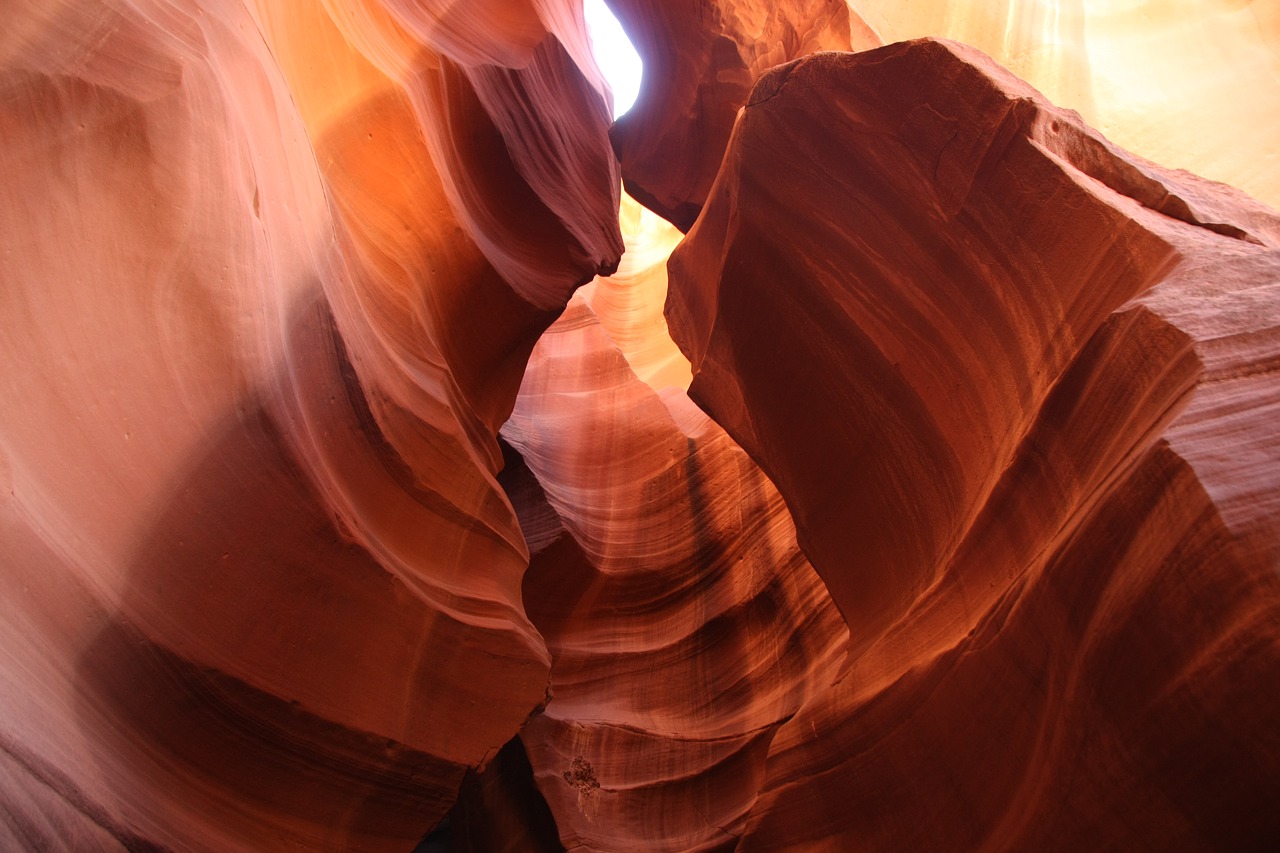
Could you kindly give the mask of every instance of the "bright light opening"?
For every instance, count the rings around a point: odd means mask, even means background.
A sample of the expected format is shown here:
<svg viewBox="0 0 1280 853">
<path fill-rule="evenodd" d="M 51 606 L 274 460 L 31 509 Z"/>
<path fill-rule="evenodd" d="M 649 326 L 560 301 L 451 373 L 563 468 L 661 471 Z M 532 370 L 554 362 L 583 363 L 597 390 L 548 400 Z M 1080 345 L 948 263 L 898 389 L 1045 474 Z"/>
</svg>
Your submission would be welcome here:
<svg viewBox="0 0 1280 853">
<path fill-rule="evenodd" d="M 643 70 L 641 59 L 620 24 L 602 0 L 584 0 L 585 19 L 594 58 L 612 91 L 613 101 L 613 116 L 615 120 L 629 110 L 638 97 Z"/>
</svg>

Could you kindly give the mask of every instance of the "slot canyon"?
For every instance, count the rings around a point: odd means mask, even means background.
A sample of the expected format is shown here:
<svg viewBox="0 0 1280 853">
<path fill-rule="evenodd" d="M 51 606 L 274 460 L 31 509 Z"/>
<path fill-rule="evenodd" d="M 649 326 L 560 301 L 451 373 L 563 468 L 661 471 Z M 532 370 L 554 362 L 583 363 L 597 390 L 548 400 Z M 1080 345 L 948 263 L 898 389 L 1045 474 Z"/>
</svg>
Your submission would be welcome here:
<svg viewBox="0 0 1280 853">
<path fill-rule="evenodd" d="M 3 0 L 0 20 L 0 849 L 28 851 L 1266 851 L 1280 849 L 1280 155 L 1280 2 L 1253 0 L 605 0 L 644 61 L 639 99 L 616 120 L 579 0 Z"/>
</svg>

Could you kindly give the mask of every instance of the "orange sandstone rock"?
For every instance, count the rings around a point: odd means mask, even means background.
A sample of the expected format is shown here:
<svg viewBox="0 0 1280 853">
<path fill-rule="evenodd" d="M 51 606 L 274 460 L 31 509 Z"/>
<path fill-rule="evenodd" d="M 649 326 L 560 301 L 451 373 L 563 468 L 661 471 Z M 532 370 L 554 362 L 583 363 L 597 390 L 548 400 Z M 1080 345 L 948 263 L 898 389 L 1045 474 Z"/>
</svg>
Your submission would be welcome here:
<svg viewBox="0 0 1280 853">
<path fill-rule="evenodd" d="M 605 135 L 607 115 L 594 86 L 563 46 L 586 38 L 571 15 L 540 35 L 518 69 L 460 65 L 400 26 L 389 8 L 364 3 L 365 17 L 329 4 L 21 3 L 6 14 L 0 130 L 7 177 L 3 193 L 4 405 L 4 649 L 7 846 L 157 845 L 176 848 L 406 849 L 447 812 L 465 771 L 491 757 L 545 698 L 549 657 L 520 600 L 528 550 L 495 475 L 502 462 L 495 434 L 511 409 L 529 349 L 576 284 L 618 263 L 617 172 Z M 427 78 L 452 76 L 441 120 L 426 124 Z M 477 223 L 476 209 L 501 213 Z"/>
<path fill-rule="evenodd" d="M 1231 184 L 1274 207 L 1280 206 L 1280 75 L 1280 5 L 1236 0 L 1143 0 L 1139 2 L 1093 2 L 1089 0 L 919 0 L 850 0 L 850 4 L 886 43 L 927 36 L 944 37 L 975 46 L 1045 94 L 1054 104 L 1076 110 L 1112 142 L 1165 165 Z"/>
<path fill-rule="evenodd" d="M 1276 15 L 1259 4 L 1182 0 L 1123 4 L 611 0 L 647 62 L 645 93 L 612 130 L 577 0 L 10 0 L 0 33 L 0 703 L 0 848 L 409 850 L 433 826 L 461 849 L 1269 849 L 1275 846 L 1279 711 L 1280 218 L 1238 192 L 1128 154 L 969 47 L 933 40 L 792 60 L 924 34 L 961 35 L 1132 150 L 1234 182 L 1274 203 Z M 656 214 L 620 196 L 620 177 Z"/>
<path fill-rule="evenodd" d="M 668 388 L 687 389 L 691 377 L 688 361 L 671 339 L 663 312 L 667 291 L 667 260 L 683 235 L 667 221 L 624 194 L 619 214 L 626 250 L 618 269 L 612 276 L 600 276 L 579 290 L 610 338 L 623 354 L 638 378 L 660 393 Z"/>
<path fill-rule="evenodd" d="M 675 387 L 657 393 L 639 381 L 582 299 L 577 297 L 535 348 L 512 418 L 502 432 L 520 454 L 502 474 L 533 552 L 524 588 L 525 605 L 552 652 L 551 699 L 520 733 L 537 781 L 567 847 L 666 850 L 720 849 L 740 831 L 756 795 L 773 732 L 821 686 L 830 683 L 844 656 L 845 629 L 823 586 L 795 545 L 793 526 L 777 492 L 729 438 Z"/>
<path fill-rule="evenodd" d="M 780 728 L 742 847 L 1014 848 L 1258 843 L 1280 830 L 1265 803 L 1280 781 L 1280 743 L 1264 721 L 1280 709 L 1274 678 L 1280 666 L 1280 584 L 1277 579 L 1275 378 L 1266 367 L 1280 352 L 1277 247 L 1280 217 L 1240 193 L 1127 155 L 970 48 L 926 39 L 857 54 L 822 54 L 778 69 L 762 79 L 740 119 L 704 214 L 672 257 L 668 318 L 695 371 L 690 393 L 761 463 L 793 508 L 802 544 L 850 625 L 850 657 L 843 678 Z"/>
</svg>

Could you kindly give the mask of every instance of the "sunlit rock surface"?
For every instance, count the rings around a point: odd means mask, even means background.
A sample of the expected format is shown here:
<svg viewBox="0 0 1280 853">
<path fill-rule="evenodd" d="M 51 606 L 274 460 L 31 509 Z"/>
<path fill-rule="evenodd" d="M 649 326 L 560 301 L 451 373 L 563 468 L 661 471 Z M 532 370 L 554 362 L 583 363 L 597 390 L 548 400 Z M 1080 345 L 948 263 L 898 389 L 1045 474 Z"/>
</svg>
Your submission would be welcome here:
<svg viewBox="0 0 1280 853">
<path fill-rule="evenodd" d="M 793 508 L 802 543 L 850 627 L 850 658 L 840 684 L 808 703 L 774 738 L 762 793 L 746 829 L 744 849 L 813 844 L 886 849 L 1078 849 L 1102 846 L 1253 845 L 1280 832 L 1270 801 L 1280 782 L 1280 736 L 1265 722 L 1280 711 L 1280 582 L 1279 428 L 1280 216 L 1230 188 L 1170 172 L 1123 153 L 970 47 L 921 40 L 857 54 L 823 54 L 776 70 L 762 80 L 741 117 L 704 215 L 672 257 L 668 316 L 695 372 L 690 394 L 759 460 Z M 830 809 L 831 791 L 853 796 L 850 809 Z"/>
<path fill-rule="evenodd" d="M 576 0 L 11 0 L 0 15 L 0 546 L 0 849 L 409 850 L 424 836 L 459 849 L 1272 849 L 1280 837 L 1276 570 L 1280 530 L 1277 215 L 1237 192 L 1129 156 L 970 49 L 930 42 L 784 65 L 797 57 L 939 34 L 970 41 L 1126 148 L 1277 201 L 1279 20 L 1273 4 L 1203 0 L 1060 3 L 610 0 L 648 64 L 641 102 L 613 128 Z"/>
<path fill-rule="evenodd" d="M 739 0 L 660 3 L 649 0 L 608 0 L 646 62 L 645 89 L 632 114 L 625 115 L 612 132 L 630 192 L 686 231 L 704 200 L 726 144 L 733 117 L 757 78 L 771 67 L 816 50 L 857 50 L 923 36 L 948 37 L 976 46 L 1063 106 L 1074 109 L 1116 143 L 1159 162 L 1238 186 L 1274 207 L 1280 205 L 1280 45 L 1280 5 L 1256 0 L 902 0 L 806 0 L 769 4 Z"/>
<path fill-rule="evenodd" d="M 529 350 L 576 285 L 616 266 L 622 246 L 616 218 L 618 175 L 605 133 L 608 121 L 573 7 L 545 8 L 515 34 L 451 13 L 426 22 L 416 4 L 338 8 L 318 3 L 220 3 L 20 3 L 7 9 L 2 47 L 3 313 L 4 653 L 5 847 L 78 848 L 109 843 L 223 850 L 244 847 L 407 849 L 449 809 L 464 771 L 495 753 L 545 699 L 550 661 L 543 638 L 525 617 L 520 591 L 528 550 L 495 475 L 502 464 L 495 434 L 511 409 Z"/>
<path fill-rule="evenodd" d="M 619 215 L 626 251 L 614 275 L 598 277 L 579 291 L 610 338 L 619 349 L 638 378 L 660 393 L 669 388 L 687 389 L 691 378 L 689 362 L 670 337 L 664 312 L 667 290 L 667 260 L 683 235 L 670 223 L 624 194 Z"/>
<path fill-rule="evenodd" d="M 1274 207 L 1280 206 L 1280 47 L 1280 4 L 1258 0 L 912 0 L 850 0 L 850 4 L 886 43 L 925 36 L 945 36 L 977 47 L 1046 94 L 1055 103 L 1078 111 L 1113 142 L 1164 164 L 1235 185 Z"/>
<path fill-rule="evenodd" d="M 533 553 L 525 585 L 525 607 L 552 651 L 551 703 L 520 732 L 540 790 L 551 807 L 565 845 L 601 849 L 691 850 L 717 848 L 740 833 L 763 776 L 765 755 L 776 728 L 823 686 L 830 684 L 844 658 L 846 630 L 823 585 L 797 548 L 793 525 L 779 495 L 739 448 L 676 387 L 658 393 L 638 380 L 583 299 L 576 297 L 535 348 L 514 412 L 502 434 L 521 456 L 502 472 Z"/>
<path fill-rule="evenodd" d="M 787 3 L 762 3 L 755 0 L 692 0 L 686 3 L 657 0 L 607 0 L 645 63 L 644 85 L 634 107 L 616 123 L 611 133 L 629 194 L 685 231 L 695 220 L 717 171 L 737 110 L 745 103 L 755 81 L 770 68 L 814 51 L 862 49 L 881 43 L 844 0 L 797 0 Z"/>
</svg>

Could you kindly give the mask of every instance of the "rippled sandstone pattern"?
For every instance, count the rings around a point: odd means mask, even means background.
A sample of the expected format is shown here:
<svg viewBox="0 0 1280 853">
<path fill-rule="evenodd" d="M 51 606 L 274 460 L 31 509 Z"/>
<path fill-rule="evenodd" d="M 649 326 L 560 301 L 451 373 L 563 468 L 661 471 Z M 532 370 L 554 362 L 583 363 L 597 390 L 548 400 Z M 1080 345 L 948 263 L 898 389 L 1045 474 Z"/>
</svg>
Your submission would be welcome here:
<svg viewBox="0 0 1280 853">
<path fill-rule="evenodd" d="M 718 849 L 739 833 L 763 776 L 765 755 L 774 731 L 820 687 L 830 683 L 843 660 L 846 630 L 827 593 L 796 545 L 794 527 L 778 493 L 738 447 L 676 387 L 657 392 L 639 380 L 580 296 L 535 347 L 512 417 L 501 433 L 521 456 L 502 473 L 533 553 L 524 588 L 525 606 L 552 651 L 551 703 L 520 732 L 539 787 L 557 820 L 561 839 L 568 848 L 677 850 Z"/>
<path fill-rule="evenodd" d="M 976 51 L 953 43 L 917 40 L 858 54 L 820 54 L 763 77 L 739 121 L 703 216 L 672 256 L 668 319 L 695 372 L 690 394 L 763 465 L 792 508 L 803 546 L 851 628 L 844 676 L 779 730 L 742 849 L 835 845 L 842 849 L 1059 849 L 1259 845 L 1280 835 L 1271 801 L 1280 783 L 1280 738 L 1266 722 L 1280 711 L 1279 442 L 1280 216 L 1228 187 L 1167 171 L 1120 151 Z M 831 791 L 851 798 L 847 809 L 829 808 Z"/>
<path fill-rule="evenodd" d="M 422 4 L 34 3 L 5 10 L 0 141 L 7 163 L 3 200 L 4 502 L 4 847 L 127 847 L 407 849 L 449 809 L 465 770 L 491 757 L 545 698 L 550 658 L 520 599 L 528 552 L 509 504 L 494 478 L 502 462 L 495 434 L 512 407 L 529 350 L 576 285 L 616 266 L 622 246 L 616 217 L 618 174 L 580 20 L 571 4 L 533 6 L 517 32 L 500 28 L 516 4 L 435 16 Z"/>
<path fill-rule="evenodd" d="M 627 28 L 648 69 L 641 101 L 612 130 L 630 192 L 686 231 L 704 201 L 727 142 L 734 115 L 757 79 L 769 68 L 814 51 L 860 49 L 925 36 L 946 37 L 976 46 L 1063 106 L 1074 109 L 1116 143 L 1159 162 L 1240 187 L 1274 207 L 1280 205 L 1280 118 L 1274 105 L 1280 101 L 1280 5 L 1262 0 L 921 0 L 851 0 L 846 4 L 824 0 L 765 4 L 728 0 L 674 3 L 651 0 L 607 0 Z"/>
<path fill-rule="evenodd" d="M 920 35 L 950 35 L 975 44 L 1128 148 L 1276 199 L 1280 22 L 1273 4 L 1220 0 L 1101 2 L 611 0 L 649 65 L 642 102 L 612 129 L 576 0 L 9 0 L 0 32 L 0 544 L 0 847 L 16 849 L 408 849 L 448 813 L 457 849 L 1271 849 L 1279 836 L 1278 560 L 1277 216 L 1238 193 L 1127 155 L 971 50 L 932 41 L 772 68 L 818 50 L 861 49 Z M 690 235 L 673 260 L 670 320 L 689 359 L 667 337 L 665 260 L 682 234 L 619 195 L 619 182 Z"/>
</svg>

